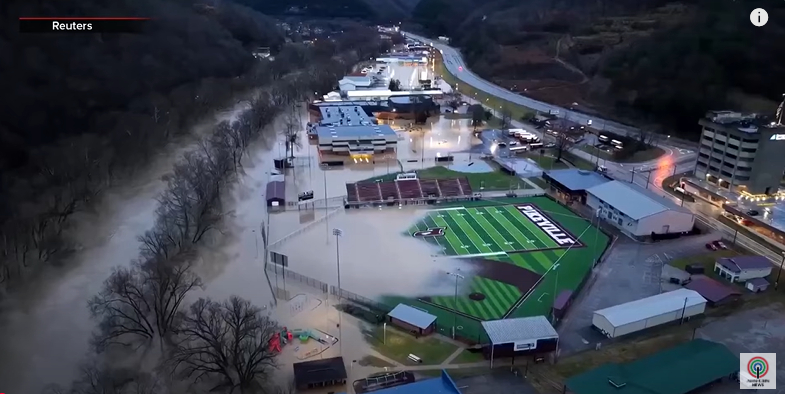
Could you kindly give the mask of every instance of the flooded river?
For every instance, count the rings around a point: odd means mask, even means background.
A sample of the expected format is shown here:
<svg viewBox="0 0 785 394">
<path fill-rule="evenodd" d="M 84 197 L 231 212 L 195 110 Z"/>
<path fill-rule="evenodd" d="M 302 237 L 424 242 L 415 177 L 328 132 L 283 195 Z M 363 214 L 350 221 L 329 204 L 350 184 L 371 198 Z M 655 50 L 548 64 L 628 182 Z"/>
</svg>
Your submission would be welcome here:
<svg viewBox="0 0 785 394">
<path fill-rule="evenodd" d="M 353 213 L 341 213 L 330 218 L 330 224 L 320 222 L 327 210 L 318 210 L 267 215 L 264 199 L 265 187 L 271 174 L 273 159 L 281 156 L 283 149 L 273 132 L 254 145 L 244 163 L 243 173 L 227 204 L 227 228 L 219 243 L 205 249 L 197 269 L 207 285 L 198 295 L 221 299 L 234 294 L 247 298 L 259 305 L 267 305 L 273 300 L 263 270 L 263 245 L 260 232 L 263 224 L 269 220 L 269 239 L 273 242 L 315 221 L 309 230 L 281 245 L 291 251 L 292 269 L 312 274 L 334 284 L 334 242 L 325 235 L 328 227 L 342 227 L 346 234 L 342 241 L 342 262 L 346 268 L 342 278 L 346 289 L 371 297 L 395 290 L 397 294 L 415 292 L 424 285 L 426 271 L 434 273 L 448 269 L 430 257 L 434 253 L 426 243 L 404 238 L 401 234 L 415 218 L 412 211 L 383 211 L 363 219 Z M 125 265 L 138 256 L 138 236 L 151 227 L 155 219 L 156 197 L 164 187 L 161 177 L 170 171 L 174 162 L 196 140 L 192 138 L 161 156 L 144 176 L 127 186 L 110 191 L 93 211 L 75 215 L 76 230 L 71 235 L 80 248 L 61 268 L 53 268 L 30 288 L 14 294 L 4 303 L 0 317 L 0 385 L 4 393 L 38 393 L 49 383 L 68 384 L 76 375 L 79 363 L 88 354 L 90 334 L 95 325 L 90 319 L 86 306 L 87 300 L 97 292 L 114 267 Z M 316 198 L 345 196 L 345 183 L 397 170 L 388 166 L 349 167 L 344 170 L 323 172 L 319 167 L 315 149 L 304 136 L 300 147 L 296 149 L 298 165 L 287 178 L 287 195 L 295 200 L 298 192 L 314 190 Z M 454 151 L 468 146 L 472 138 L 466 121 L 439 119 L 434 126 L 434 131 L 416 137 L 404 132 L 400 136 L 402 156 L 433 158 L 437 152 Z M 245 106 L 239 105 L 216 120 L 230 119 L 242 111 Z M 374 278 L 384 278 L 389 273 L 388 279 L 365 280 L 366 272 L 374 272 Z M 418 143 L 427 150 L 424 155 L 412 147 Z M 410 169 L 424 164 L 403 164 Z M 212 129 L 207 123 L 201 132 Z"/>
</svg>

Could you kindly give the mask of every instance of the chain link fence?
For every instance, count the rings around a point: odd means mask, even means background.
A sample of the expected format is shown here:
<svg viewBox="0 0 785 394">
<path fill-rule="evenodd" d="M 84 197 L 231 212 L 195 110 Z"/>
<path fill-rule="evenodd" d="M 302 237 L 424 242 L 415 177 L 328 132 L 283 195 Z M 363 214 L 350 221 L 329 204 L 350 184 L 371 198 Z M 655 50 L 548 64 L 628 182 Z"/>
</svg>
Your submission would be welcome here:
<svg viewBox="0 0 785 394">
<path fill-rule="evenodd" d="M 274 286 L 276 289 L 279 288 L 285 292 L 285 281 L 288 280 L 307 285 L 308 286 L 327 294 L 329 286 L 323 282 L 297 273 L 288 269 L 275 264 L 268 264 L 267 269 L 268 272 L 273 272 L 277 276 L 279 275 L 283 277 L 284 283 L 282 288 L 279 286 Z"/>
</svg>

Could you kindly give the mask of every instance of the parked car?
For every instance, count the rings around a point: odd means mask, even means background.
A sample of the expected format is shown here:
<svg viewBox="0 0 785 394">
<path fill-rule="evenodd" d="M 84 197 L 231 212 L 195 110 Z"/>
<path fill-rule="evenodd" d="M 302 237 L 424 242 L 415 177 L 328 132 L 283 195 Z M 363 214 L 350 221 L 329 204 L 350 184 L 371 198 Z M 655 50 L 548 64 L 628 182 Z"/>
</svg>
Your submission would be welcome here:
<svg viewBox="0 0 785 394">
<path fill-rule="evenodd" d="M 713 242 L 710 242 L 705 245 L 707 249 L 714 251 L 718 250 L 718 249 L 717 245 Z"/>
<path fill-rule="evenodd" d="M 728 249 L 727 245 L 723 242 L 720 240 L 718 240 L 714 242 L 716 246 L 720 249 L 724 250 Z"/>
<path fill-rule="evenodd" d="M 756 210 L 749 210 L 745 213 L 750 216 L 755 216 L 759 215 L 759 212 Z"/>
</svg>

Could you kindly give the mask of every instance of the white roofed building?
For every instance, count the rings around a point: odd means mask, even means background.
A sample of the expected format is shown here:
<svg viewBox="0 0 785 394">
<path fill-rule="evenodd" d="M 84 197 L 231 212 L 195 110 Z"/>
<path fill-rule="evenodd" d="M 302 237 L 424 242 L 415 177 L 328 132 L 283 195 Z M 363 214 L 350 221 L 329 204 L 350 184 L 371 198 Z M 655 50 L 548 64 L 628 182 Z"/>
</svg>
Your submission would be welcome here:
<svg viewBox="0 0 785 394">
<path fill-rule="evenodd" d="M 592 325 L 610 338 L 615 338 L 667 323 L 677 321 L 686 320 L 693 316 L 703 314 L 706 308 L 707 300 L 695 291 L 683 288 L 642 299 L 595 311 L 592 320 Z"/>
<path fill-rule="evenodd" d="M 635 238 L 640 238 L 658 234 L 686 233 L 693 229 L 695 217 L 693 213 L 676 202 L 670 197 L 664 197 L 637 185 L 620 181 L 611 181 L 586 189 L 586 204 L 598 213 L 599 217 L 619 229 L 624 233 Z"/>
</svg>

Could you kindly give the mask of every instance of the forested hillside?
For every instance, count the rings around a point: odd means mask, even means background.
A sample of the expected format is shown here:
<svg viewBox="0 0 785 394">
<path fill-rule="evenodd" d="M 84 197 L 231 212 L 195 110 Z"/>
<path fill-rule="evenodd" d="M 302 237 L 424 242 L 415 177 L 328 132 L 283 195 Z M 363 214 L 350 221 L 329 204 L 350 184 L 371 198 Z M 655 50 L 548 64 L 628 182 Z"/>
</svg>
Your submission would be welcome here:
<svg viewBox="0 0 785 394">
<path fill-rule="evenodd" d="M 87 1 L 75 3 L 46 0 L 37 2 L 13 2 L 0 5 L 14 19 L 23 16 L 143 16 L 152 18 L 142 34 L 19 34 L 16 22 L 0 25 L 0 103 L 4 110 L 0 122 L 0 293 L 12 283 L 22 283 L 24 278 L 73 247 L 68 241 L 69 219 L 76 211 L 86 209 L 108 188 L 123 183 L 150 162 L 173 138 L 190 133 L 197 123 L 211 121 L 213 114 L 237 103 L 255 88 L 269 86 L 274 82 L 309 92 L 330 90 L 349 65 L 373 55 L 379 50 L 375 32 L 354 24 L 332 42 L 325 40 L 312 48 L 299 44 L 286 44 L 275 20 L 245 6 L 226 1 L 151 0 Z M 255 59 L 251 51 L 258 47 L 271 47 L 275 61 Z M 252 123 L 248 132 L 257 133 L 262 124 Z M 287 82 L 301 70 L 307 77 Z M 291 92 L 284 92 L 291 99 L 298 97 Z"/>
<path fill-rule="evenodd" d="M 147 32 L 133 35 L 83 35 L 19 34 L 16 23 L 3 23 L 0 39 L 0 103 L 5 113 L 0 119 L 0 168 L 18 168 L 28 163 L 31 150 L 60 138 L 92 131 L 101 134 L 110 133 L 116 124 L 104 116 L 114 111 L 122 111 L 125 115 L 112 114 L 112 118 L 151 115 L 155 110 L 164 115 L 172 107 L 177 108 L 182 125 L 195 114 L 184 107 L 197 105 L 191 95 L 195 85 L 172 92 L 178 86 L 207 78 L 222 78 L 236 76 L 248 69 L 255 62 L 247 48 L 255 46 L 280 46 L 284 39 L 276 29 L 274 21 L 248 8 L 226 1 L 213 6 L 178 0 L 124 0 L 108 2 L 94 0 L 76 3 L 52 1 L 36 2 L 14 2 L 8 5 L 8 16 L 114 16 L 119 15 L 152 17 L 156 19 Z M 156 105 L 149 104 L 152 97 Z"/>
<path fill-rule="evenodd" d="M 628 121 L 643 123 L 658 123 L 689 137 L 696 133 L 695 121 L 705 110 L 730 107 L 771 112 L 784 87 L 776 82 L 785 78 L 784 53 L 778 49 L 785 38 L 785 2 L 769 0 L 752 3 L 729 0 L 668 2 L 658 0 L 640 1 L 534 0 L 520 1 L 504 0 L 481 3 L 471 0 L 422 0 L 414 10 L 413 19 L 430 35 L 448 35 L 459 46 L 475 71 L 503 86 L 540 99 L 562 105 L 579 104 L 578 108 L 588 112 L 605 112 Z M 749 22 L 749 13 L 756 7 L 765 8 L 769 14 L 769 23 L 759 29 Z"/>
</svg>

